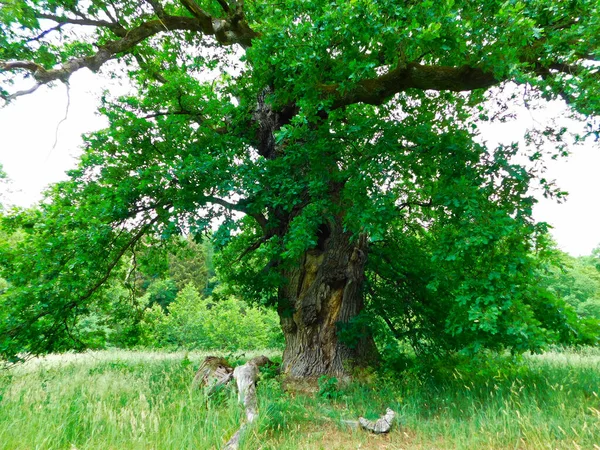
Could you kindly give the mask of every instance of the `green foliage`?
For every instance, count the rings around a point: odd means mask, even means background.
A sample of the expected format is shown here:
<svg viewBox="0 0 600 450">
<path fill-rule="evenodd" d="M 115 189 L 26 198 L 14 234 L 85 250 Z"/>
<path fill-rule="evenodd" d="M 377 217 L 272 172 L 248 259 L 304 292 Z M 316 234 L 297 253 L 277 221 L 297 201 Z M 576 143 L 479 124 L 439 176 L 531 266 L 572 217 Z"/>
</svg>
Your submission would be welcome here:
<svg viewBox="0 0 600 450">
<path fill-rule="evenodd" d="M 116 98 L 107 91 L 99 107 L 110 126 L 87 136 L 79 164 L 67 180 L 50 188 L 38 210 L 17 212 L 1 219 L 6 234 L 25 233 L 17 245 L 0 245 L 0 274 L 9 284 L 0 309 L 0 354 L 4 358 L 99 345 L 103 335 L 127 346 L 140 338 L 175 345 L 266 345 L 273 319 L 257 307 L 243 307 L 237 298 L 199 298 L 213 274 L 204 247 L 190 243 L 167 246 L 182 235 L 215 234 L 219 280 L 246 302 L 288 308 L 281 292 L 303 255 L 318 242 L 318 227 L 334 217 L 351 236 L 368 235 L 371 250 L 367 269 L 367 316 L 421 355 L 443 353 L 477 354 L 484 349 L 537 352 L 550 342 L 591 341 L 594 332 L 579 330 L 577 312 L 589 320 L 596 310 L 588 281 L 576 278 L 553 288 L 541 284 L 546 225 L 534 223 L 532 188 L 539 186 L 548 197 L 565 195 L 540 175 L 546 157 L 556 158 L 597 131 L 595 117 L 600 111 L 598 72 L 600 24 L 598 1 L 450 1 L 397 2 L 393 0 L 248 2 L 235 7 L 205 0 L 189 10 L 178 2 L 28 0 L 0 5 L 0 95 L 8 102 L 15 77 L 24 73 L 40 84 L 62 81 L 84 66 L 97 72 L 106 61 L 120 60 L 107 71 L 114 77 L 127 77 L 132 93 Z M 575 116 L 589 125 L 582 136 L 549 126 L 527 132 L 526 145 L 501 145 L 493 149 L 483 143 L 477 127 L 483 122 L 503 121 L 515 103 L 566 99 Z M 350 341 L 370 330 L 359 325 L 342 331 Z M 242 337 L 257 328 L 262 330 L 253 344 Z M 114 304 L 118 327 L 105 319 Z M 127 287 L 133 295 L 111 292 L 113 286 Z M 130 300 L 131 320 L 119 316 Z"/>
<path fill-rule="evenodd" d="M 7 175 L 5 171 L 4 171 L 2 166 L 0 163 L 0 213 L 3 211 L 4 207 L 3 203 L 4 199 L 5 192 L 3 192 L 5 188 L 6 178 L 7 180 Z"/>
<path fill-rule="evenodd" d="M 318 378 L 318 391 L 317 395 L 321 398 L 329 400 L 333 400 L 338 398 L 340 396 L 340 392 L 338 387 L 339 381 L 337 378 L 324 375 Z"/>
<path fill-rule="evenodd" d="M 142 344 L 160 347 L 171 347 L 191 349 L 211 349 L 233 351 L 266 348 L 280 348 L 282 344 L 282 336 L 278 326 L 278 318 L 274 311 L 248 305 L 234 297 L 216 298 L 202 298 L 195 287 L 189 283 L 179 294 L 169 308 L 169 313 L 165 314 L 162 309 L 155 305 L 146 311 L 142 320 L 143 337 Z"/>
<path fill-rule="evenodd" d="M 147 288 L 146 295 L 149 306 L 156 304 L 166 311 L 177 296 L 178 291 L 177 286 L 175 281 L 171 279 L 167 279 L 165 280 L 158 280 L 151 283 Z"/>
<path fill-rule="evenodd" d="M 556 264 L 548 268 L 543 274 L 543 285 L 547 287 L 552 293 L 563 299 L 578 312 L 581 316 L 600 319 L 600 315 L 594 315 L 594 308 L 592 305 L 600 302 L 600 268 L 598 267 L 599 259 L 593 255 L 576 258 L 562 252 L 556 251 Z M 586 303 L 589 307 L 581 307 Z"/>
<path fill-rule="evenodd" d="M 214 269 L 212 266 L 212 246 L 207 242 L 196 243 L 189 235 L 184 244 L 176 247 L 169 255 L 168 260 L 169 265 L 168 274 L 170 279 L 174 281 L 180 292 L 186 285 L 190 284 L 200 291 L 206 291 L 210 278 L 214 276 Z"/>
<path fill-rule="evenodd" d="M 577 312 L 580 316 L 584 317 L 588 317 L 600 320 L 600 298 L 596 298 L 590 299 L 580 303 L 577 308 Z"/>
</svg>

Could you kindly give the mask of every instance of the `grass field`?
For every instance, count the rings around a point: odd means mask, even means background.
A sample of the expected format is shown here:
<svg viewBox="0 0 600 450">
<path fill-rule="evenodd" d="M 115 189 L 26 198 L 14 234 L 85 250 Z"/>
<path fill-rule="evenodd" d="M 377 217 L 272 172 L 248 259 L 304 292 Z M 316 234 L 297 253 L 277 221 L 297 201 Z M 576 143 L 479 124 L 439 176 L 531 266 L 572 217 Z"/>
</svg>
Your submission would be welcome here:
<svg viewBox="0 0 600 450">
<path fill-rule="evenodd" d="M 457 371 L 442 379 L 415 375 L 372 377 L 370 382 L 348 384 L 337 389 L 332 384 L 325 395 L 292 393 L 282 390 L 280 381 L 267 374 L 259 384 L 260 417 L 246 433 L 242 448 L 249 449 L 586 449 L 600 449 L 600 350 L 585 349 L 577 352 L 554 352 L 526 358 L 518 368 L 505 372 L 466 375 Z M 178 353 L 108 351 L 71 355 L 54 355 L 8 370 L 0 370 L 0 449 L 157 449 L 219 449 L 241 424 L 242 410 L 233 394 L 225 390 L 208 397 L 200 390 L 190 389 L 195 370 L 205 355 L 198 353 Z M 384 413 L 386 406 L 396 410 L 399 420 L 390 435 L 376 436 L 349 428 L 341 422 L 362 415 L 372 418 Z"/>
</svg>

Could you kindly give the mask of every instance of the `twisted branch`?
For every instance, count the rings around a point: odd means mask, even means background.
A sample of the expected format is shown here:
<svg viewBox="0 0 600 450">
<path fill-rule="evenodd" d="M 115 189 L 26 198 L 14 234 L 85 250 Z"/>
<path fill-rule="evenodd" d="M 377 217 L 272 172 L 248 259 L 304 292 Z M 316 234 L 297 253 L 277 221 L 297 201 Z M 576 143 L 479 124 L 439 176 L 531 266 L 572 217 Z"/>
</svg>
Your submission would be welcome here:
<svg viewBox="0 0 600 450">
<path fill-rule="evenodd" d="M 82 57 L 72 58 L 52 69 L 48 69 L 33 61 L 0 61 L 0 72 L 24 70 L 30 73 L 36 81 L 36 86 L 30 89 L 5 96 L 5 100 L 11 100 L 19 96 L 33 92 L 41 85 L 54 81 L 67 82 L 73 73 L 83 68 L 96 72 L 108 61 L 119 57 L 123 54 L 131 52 L 140 42 L 165 31 L 193 31 L 209 36 L 214 36 L 221 45 L 229 45 L 238 44 L 244 47 L 250 47 L 252 39 L 259 35 L 250 28 L 242 15 L 237 13 L 223 19 L 219 18 L 214 18 L 204 11 L 192 0 L 181 0 L 182 4 L 192 13 L 194 17 L 174 16 L 165 14 L 159 2 L 151 0 L 159 18 L 147 21 L 138 26 L 128 30 L 119 23 L 85 18 L 71 18 L 52 14 L 38 13 L 36 17 L 55 21 L 59 24 L 71 24 L 83 26 L 92 26 L 109 29 L 120 38 L 97 46 L 98 50 L 94 54 Z"/>
</svg>

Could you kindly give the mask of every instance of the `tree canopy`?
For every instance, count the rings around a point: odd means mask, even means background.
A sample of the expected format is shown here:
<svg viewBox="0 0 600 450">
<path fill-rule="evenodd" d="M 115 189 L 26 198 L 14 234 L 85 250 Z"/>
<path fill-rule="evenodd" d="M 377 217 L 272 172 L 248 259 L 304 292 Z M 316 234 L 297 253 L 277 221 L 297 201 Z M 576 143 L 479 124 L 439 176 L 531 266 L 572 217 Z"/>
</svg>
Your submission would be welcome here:
<svg viewBox="0 0 600 450">
<path fill-rule="evenodd" d="M 561 336 L 581 337 L 559 300 L 538 284 L 538 261 L 543 252 L 546 226 L 532 220 L 532 186 L 539 185 L 547 195 L 563 195 L 540 174 L 544 156 L 566 154 L 570 145 L 586 138 L 549 125 L 529 132 L 525 149 L 515 144 L 489 147 L 481 142 L 477 125 L 483 121 L 508 120 L 514 103 L 561 99 L 581 121 L 600 112 L 600 7 L 596 0 L 420 1 L 359 0 L 337 2 L 288 0 L 278 3 L 235 0 L 149 0 L 141 1 L 7 0 L 0 5 L 0 96 L 9 103 L 45 84 L 67 83 L 74 72 L 86 69 L 124 79 L 133 86 L 131 95 L 115 98 L 107 91 L 99 108 L 111 125 L 86 137 L 80 166 L 48 191 L 38 212 L 6 217 L 4 228 L 26 230 L 20 245 L 2 249 L 2 275 L 12 284 L 0 312 L 0 351 L 4 356 L 57 350 L 69 345 L 70 330 L 98 295 L 123 256 L 141 243 L 144 235 L 160 240 L 179 233 L 206 234 L 218 223 L 214 237 L 221 276 L 249 300 L 278 306 L 287 346 L 283 364 L 299 375 L 341 371 L 341 359 L 358 358 L 377 321 L 422 352 L 436 348 L 469 351 L 485 348 L 538 349 Z M 24 78 L 32 86 L 18 91 L 12 83 Z M 315 353 L 301 364 L 302 353 Z"/>
</svg>

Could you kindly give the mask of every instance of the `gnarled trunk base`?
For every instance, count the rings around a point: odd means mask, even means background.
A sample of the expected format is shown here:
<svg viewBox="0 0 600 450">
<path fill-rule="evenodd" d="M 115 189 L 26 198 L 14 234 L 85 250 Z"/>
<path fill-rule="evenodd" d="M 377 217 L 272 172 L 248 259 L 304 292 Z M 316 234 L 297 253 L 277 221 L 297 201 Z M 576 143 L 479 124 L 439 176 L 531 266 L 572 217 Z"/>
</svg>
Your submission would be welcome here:
<svg viewBox="0 0 600 450">
<path fill-rule="evenodd" d="M 349 233 L 344 232 L 340 220 L 320 226 L 317 247 L 306 252 L 300 264 L 286 273 L 289 283 L 280 290 L 279 312 L 286 343 L 283 359 L 283 370 L 287 375 L 300 378 L 327 375 L 340 377 L 347 375 L 349 366 L 372 361 L 377 353 L 372 339 L 366 330 L 355 329 L 347 333 L 355 336 L 351 343 L 340 338 L 340 330 L 348 325 L 361 311 L 364 305 L 361 291 L 367 257 L 367 241 L 364 235 L 353 241 Z"/>
</svg>

